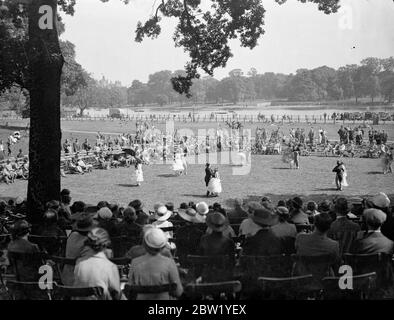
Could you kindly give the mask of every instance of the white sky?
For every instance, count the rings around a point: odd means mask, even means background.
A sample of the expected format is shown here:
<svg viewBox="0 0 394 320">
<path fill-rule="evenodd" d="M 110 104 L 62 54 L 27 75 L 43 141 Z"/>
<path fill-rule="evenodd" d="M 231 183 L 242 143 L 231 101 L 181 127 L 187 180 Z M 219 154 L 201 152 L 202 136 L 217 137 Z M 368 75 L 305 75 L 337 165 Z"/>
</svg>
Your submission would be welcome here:
<svg viewBox="0 0 394 320">
<path fill-rule="evenodd" d="M 392 0 L 341 0 L 343 11 L 336 14 L 326 15 L 317 9 L 316 4 L 303 4 L 295 0 L 290 0 L 285 4 L 280 6 L 272 0 L 262 0 L 266 9 L 265 26 L 265 33 L 259 41 L 259 45 L 253 50 L 241 48 L 236 40 L 232 44 L 233 56 L 225 69 L 218 69 L 215 74 L 215 78 L 224 78 L 233 68 L 240 68 L 246 73 L 251 67 L 255 67 L 259 73 L 268 72 L 294 73 L 298 68 L 312 68 L 324 65 L 336 68 L 348 64 L 359 63 L 363 58 L 372 56 L 382 58 L 394 56 L 394 4 Z M 111 0 L 105 4 L 98 0 L 77 0 L 75 16 L 64 16 L 66 31 L 61 37 L 76 44 L 77 61 L 96 78 L 104 76 L 112 81 L 119 80 L 128 87 L 135 78 L 146 82 L 149 74 L 162 70 L 173 70 L 182 69 L 188 57 L 181 48 L 175 48 L 172 38 L 175 20 L 162 20 L 162 32 L 157 40 L 145 39 L 141 44 L 134 41 L 136 24 L 139 20 L 143 21 L 151 15 L 153 4 L 160 0 L 131 0 L 129 5 L 125 5 L 119 0 Z"/>
</svg>

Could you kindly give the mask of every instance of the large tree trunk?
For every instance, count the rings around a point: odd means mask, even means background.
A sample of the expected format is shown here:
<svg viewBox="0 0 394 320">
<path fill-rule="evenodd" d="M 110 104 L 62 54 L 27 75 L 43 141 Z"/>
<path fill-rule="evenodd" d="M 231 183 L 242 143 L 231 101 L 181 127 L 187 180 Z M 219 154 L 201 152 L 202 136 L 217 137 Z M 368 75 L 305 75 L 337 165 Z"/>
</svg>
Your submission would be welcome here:
<svg viewBox="0 0 394 320">
<path fill-rule="evenodd" d="M 28 56 L 31 79 L 30 98 L 30 125 L 29 158 L 28 205 L 29 220 L 33 222 L 39 222 L 47 201 L 60 199 L 60 162 L 61 140 L 60 113 L 60 80 L 63 63 L 63 57 L 61 53 L 56 25 L 57 17 L 57 0 L 33 0 L 29 6 L 29 47 Z M 39 19 L 43 16 L 39 12 L 39 8 L 44 5 L 51 6 L 53 13 L 53 28 L 42 30 L 39 26 Z"/>
</svg>

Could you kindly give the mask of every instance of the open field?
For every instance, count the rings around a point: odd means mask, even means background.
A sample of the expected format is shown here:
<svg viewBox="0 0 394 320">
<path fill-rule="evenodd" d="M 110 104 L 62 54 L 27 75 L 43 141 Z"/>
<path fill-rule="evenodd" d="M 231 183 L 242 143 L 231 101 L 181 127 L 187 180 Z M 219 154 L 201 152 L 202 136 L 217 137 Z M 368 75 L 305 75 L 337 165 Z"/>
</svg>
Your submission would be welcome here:
<svg viewBox="0 0 394 320">
<path fill-rule="evenodd" d="M 381 191 L 393 195 L 393 188 L 394 176 L 381 174 L 380 159 L 344 159 L 348 172 L 350 186 L 341 192 L 335 191 L 334 175 L 331 171 L 335 165 L 337 158 L 301 157 L 301 170 L 291 170 L 282 162 L 280 156 L 253 156 L 250 173 L 246 175 L 233 175 L 234 166 L 228 165 L 217 165 L 221 174 L 222 180 L 223 192 L 219 198 L 208 198 L 204 196 L 206 191 L 204 181 L 204 164 L 189 165 L 188 176 L 175 177 L 172 172 L 170 164 L 166 165 L 160 164 L 148 166 L 144 166 L 144 175 L 145 181 L 141 187 L 134 186 L 133 176 L 134 172 L 133 168 L 123 168 L 107 170 L 96 170 L 89 174 L 83 175 L 70 175 L 62 179 L 62 187 L 69 188 L 72 192 L 73 200 L 81 200 L 95 205 L 100 199 L 119 203 L 123 205 L 134 199 L 140 199 L 146 204 L 147 208 L 152 209 L 155 203 L 173 201 L 177 207 L 181 202 L 196 201 L 206 201 L 210 204 L 217 202 L 225 204 L 227 200 L 236 198 L 251 199 L 265 195 L 271 195 L 273 200 L 286 199 L 293 195 L 303 195 L 304 199 L 320 200 L 327 197 L 332 197 L 340 195 L 353 196 L 359 196 L 376 193 Z M 18 181 L 11 185 L 0 184 L 0 196 L 7 197 L 26 196 L 27 181 Z"/>
</svg>

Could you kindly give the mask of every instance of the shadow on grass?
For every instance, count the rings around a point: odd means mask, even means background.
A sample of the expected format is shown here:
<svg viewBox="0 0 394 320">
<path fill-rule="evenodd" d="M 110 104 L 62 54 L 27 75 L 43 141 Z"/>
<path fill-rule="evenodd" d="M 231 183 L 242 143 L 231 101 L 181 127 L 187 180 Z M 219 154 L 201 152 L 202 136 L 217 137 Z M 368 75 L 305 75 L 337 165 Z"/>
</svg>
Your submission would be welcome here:
<svg viewBox="0 0 394 320">
<path fill-rule="evenodd" d="M 117 184 L 117 186 L 124 187 L 140 187 L 136 184 Z"/>
<path fill-rule="evenodd" d="M 276 170 L 294 170 L 288 167 L 275 167 L 271 169 Z"/>
<path fill-rule="evenodd" d="M 331 187 L 327 188 L 317 188 L 313 191 L 320 191 L 324 192 L 329 191 L 338 191 L 336 187 Z"/>
<path fill-rule="evenodd" d="M 158 175 L 158 177 L 169 178 L 174 177 L 178 177 L 178 175 L 174 174 L 162 174 Z"/>
<path fill-rule="evenodd" d="M 372 171 L 367 173 L 369 175 L 382 175 L 383 173 L 384 172 L 376 171 Z"/>
<path fill-rule="evenodd" d="M 203 195 L 199 194 L 201 195 L 187 194 L 183 194 L 182 196 L 188 197 L 203 198 L 207 199 L 208 197 L 205 195 Z M 209 198 L 211 198 L 210 196 Z"/>
</svg>

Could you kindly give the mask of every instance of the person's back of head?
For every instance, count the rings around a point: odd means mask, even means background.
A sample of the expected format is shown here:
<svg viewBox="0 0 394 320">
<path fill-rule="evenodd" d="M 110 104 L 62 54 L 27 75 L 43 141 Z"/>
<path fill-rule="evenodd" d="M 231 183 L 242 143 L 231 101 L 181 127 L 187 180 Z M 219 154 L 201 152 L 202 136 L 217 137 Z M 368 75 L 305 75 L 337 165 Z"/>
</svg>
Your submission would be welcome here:
<svg viewBox="0 0 394 320">
<path fill-rule="evenodd" d="M 100 252 L 106 250 L 104 249 L 110 248 L 111 244 L 110 238 L 108 233 L 105 229 L 101 228 L 94 228 L 88 233 L 87 238 L 87 239 L 84 244 L 92 249 L 96 252 Z"/>
<path fill-rule="evenodd" d="M 347 215 L 348 211 L 349 211 L 348 202 L 346 198 L 338 198 L 335 202 L 335 209 L 336 213 L 340 216 L 344 216 Z"/>
<path fill-rule="evenodd" d="M 369 209 L 364 210 L 363 215 L 364 218 L 367 226 L 369 230 L 379 230 L 382 225 L 386 220 L 387 216 L 383 211 L 378 209 L 371 208 Z"/>
<path fill-rule="evenodd" d="M 322 213 L 320 214 L 315 216 L 314 221 L 314 223 L 315 229 L 321 233 L 325 233 L 329 230 L 333 220 L 332 220 L 331 216 L 327 213 Z"/>
</svg>

